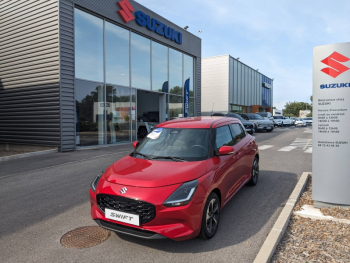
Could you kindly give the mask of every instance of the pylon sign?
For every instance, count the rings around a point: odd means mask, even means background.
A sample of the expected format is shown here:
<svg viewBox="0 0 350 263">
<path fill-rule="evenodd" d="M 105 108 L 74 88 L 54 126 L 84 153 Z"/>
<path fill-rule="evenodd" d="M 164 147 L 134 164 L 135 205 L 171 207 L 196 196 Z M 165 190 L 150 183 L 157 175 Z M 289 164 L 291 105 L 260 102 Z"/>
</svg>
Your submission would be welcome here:
<svg viewBox="0 0 350 263">
<path fill-rule="evenodd" d="M 315 207 L 321 207 L 333 205 L 350 205 L 350 162 L 349 158 L 350 154 L 350 50 L 350 42 L 314 47 L 313 52 L 313 148 L 312 153 L 313 191 L 312 195 Z"/>
</svg>

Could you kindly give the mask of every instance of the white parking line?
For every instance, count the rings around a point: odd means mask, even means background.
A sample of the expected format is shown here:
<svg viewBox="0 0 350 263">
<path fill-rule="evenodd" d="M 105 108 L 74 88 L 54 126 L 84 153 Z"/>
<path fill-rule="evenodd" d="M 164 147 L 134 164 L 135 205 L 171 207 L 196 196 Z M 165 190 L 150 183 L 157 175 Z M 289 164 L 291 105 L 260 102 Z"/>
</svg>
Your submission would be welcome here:
<svg viewBox="0 0 350 263">
<path fill-rule="evenodd" d="M 285 147 L 284 147 L 278 150 L 279 151 L 291 151 L 297 148 L 296 146 L 287 146 Z"/>
<path fill-rule="evenodd" d="M 259 146 L 258 149 L 261 150 L 265 150 L 274 146 L 275 145 L 261 145 L 263 146 Z"/>
<path fill-rule="evenodd" d="M 303 152 L 307 153 L 312 153 L 312 147 L 310 147 Z"/>
</svg>

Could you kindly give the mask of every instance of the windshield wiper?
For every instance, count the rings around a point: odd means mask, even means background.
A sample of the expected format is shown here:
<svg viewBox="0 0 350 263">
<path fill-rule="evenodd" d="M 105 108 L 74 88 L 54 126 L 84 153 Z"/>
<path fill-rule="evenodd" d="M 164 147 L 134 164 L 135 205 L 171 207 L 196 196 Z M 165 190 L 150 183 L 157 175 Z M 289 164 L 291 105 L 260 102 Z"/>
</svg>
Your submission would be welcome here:
<svg viewBox="0 0 350 263">
<path fill-rule="evenodd" d="M 179 162 L 186 162 L 186 161 L 185 159 L 180 157 L 164 156 L 158 156 L 150 158 L 153 159 L 169 159 Z"/>
<path fill-rule="evenodd" d="M 149 156 L 139 152 L 135 152 L 134 155 L 135 156 L 136 155 L 140 155 L 144 157 L 144 158 L 149 160 L 150 159 L 151 159 Z M 153 159 L 153 158 L 152 157 L 152 159 Z"/>
</svg>

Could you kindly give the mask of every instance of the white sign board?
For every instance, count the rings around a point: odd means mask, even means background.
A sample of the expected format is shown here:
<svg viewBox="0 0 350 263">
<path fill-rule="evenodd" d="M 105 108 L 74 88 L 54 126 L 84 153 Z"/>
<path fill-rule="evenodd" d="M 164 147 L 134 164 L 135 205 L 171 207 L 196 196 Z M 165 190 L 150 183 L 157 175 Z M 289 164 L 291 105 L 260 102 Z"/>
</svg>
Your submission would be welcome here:
<svg viewBox="0 0 350 263">
<path fill-rule="evenodd" d="M 312 196 L 316 206 L 321 207 L 323 203 L 343 205 L 350 205 L 350 43 L 336 44 L 314 47 L 313 52 L 313 152 L 312 161 L 313 183 L 313 192 Z"/>
</svg>

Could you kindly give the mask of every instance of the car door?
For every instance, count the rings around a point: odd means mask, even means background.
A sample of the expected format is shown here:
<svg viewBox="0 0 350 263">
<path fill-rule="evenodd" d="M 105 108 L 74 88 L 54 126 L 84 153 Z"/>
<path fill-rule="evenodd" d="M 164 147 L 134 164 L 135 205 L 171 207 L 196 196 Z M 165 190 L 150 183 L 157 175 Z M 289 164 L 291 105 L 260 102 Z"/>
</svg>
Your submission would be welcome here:
<svg viewBox="0 0 350 263">
<path fill-rule="evenodd" d="M 231 190 L 234 185 L 236 185 L 240 178 L 238 171 L 240 165 L 239 160 L 239 155 L 234 147 L 234 153 L 229 155 L 217 156 L 220 160 L 219 168 L 217 171 L 217 178 L 220 178 L 220 188 L 222 191 L 223 197 L 225 198 L 225 202 L 229 198 L 231 194 Z M 215 143 L 216 153 L 218 150 L 221 146 L 233 146 L 236 142 L 233 136 L 229 125 L 227 125 L 216 128 L 216 136 Z"/>
<path fill-rule="evenodd" d="M 230 124 L 231 131 L 234 138 L 234 144 L 233 146 L 235 151 L 236 157 L 236 163 L 235 180 L 234 184 L 232 184 L 230 189 L 228 193 L 229 196 L 233 194 L 240 186 L 245 180 L 249 174 L 247 174 L 247 166 L 249 163 L 249 158 L 247 158 L 250 152 L 249 145 L 250 141 L 246 135 L 245 131 L 239 123 Z"/>
</svg>

